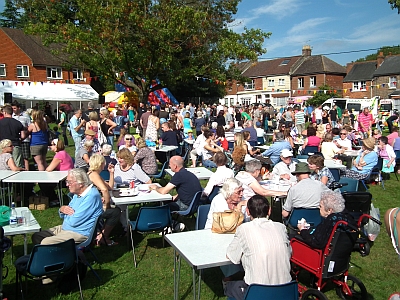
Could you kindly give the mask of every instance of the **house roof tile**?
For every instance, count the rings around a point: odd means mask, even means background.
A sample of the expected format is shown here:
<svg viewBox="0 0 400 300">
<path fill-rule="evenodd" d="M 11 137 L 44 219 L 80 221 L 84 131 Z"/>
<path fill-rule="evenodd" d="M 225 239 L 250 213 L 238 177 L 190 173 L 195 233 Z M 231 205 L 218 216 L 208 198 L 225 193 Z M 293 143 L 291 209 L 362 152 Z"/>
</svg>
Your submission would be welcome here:
<svg viewBox="0 0 400 300">
<path fill-rule="evenodd" d="M 243 77 L 244 76 L 251 78 L 264 77 L 268 76 L 285 75 L 289 75 L 292 67 L 302 56 L 292 56 L 294 57 L 289 57 L 270 60 L 262 61 L 255 63 L 243 73 Z"/>
<path fill-rule="evenodd" d="M 61 66 L 65 63 L 62 59 L 58 58 L 50 52 L 58 48 L 56 46 L 44 47 L 40 37 L 31 35 L 26 35 L 22 30 L 9 28 L 0 28 L 25 54 L 29 57 L 34 65 L 38 66 L 42 65 L 43 66 L 48 65 Z"/>
<path fill-rule="evenodd" d="M 303 62 L 299 64 L 299 67 L 291 74 L 294 76 L 314 74 L 319 74 L 323 73 L 328 74 L 328 73 L 333 74 L 341 74 L 346 75 L 346 69 L 342 66 L 328 58 L 322 55 L 316 55 L 314 56 L 303 57 Z"/>
<path fill-rule="evenodd" d="M 376 70 L 376 61 L 367 61 L 369 62 L 356 63 L 354 64 L 349 72 L 344 79 L 343 82 L 365 81 L 366 81 L 374 79 L 373 78 L 374 71 Z"/>
<path fill-rule="evenodd" d="M 379 68 L 377 68 L 373 75 L 376 77 L 380 76 L 391 75 L 400 75 L 400 55 L 395 55 L 397 56 L 387 56 L 384 60 L 384 61 Z"/>
</svg>

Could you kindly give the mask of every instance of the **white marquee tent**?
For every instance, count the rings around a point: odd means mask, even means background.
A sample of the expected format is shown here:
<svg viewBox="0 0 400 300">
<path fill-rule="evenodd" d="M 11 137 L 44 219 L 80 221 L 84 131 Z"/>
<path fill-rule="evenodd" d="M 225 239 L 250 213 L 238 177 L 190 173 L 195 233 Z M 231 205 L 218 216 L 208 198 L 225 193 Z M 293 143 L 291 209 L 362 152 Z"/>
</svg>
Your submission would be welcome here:
<svg viewBox="0 0 400 300">
<path fill-rule="evenodd" d="M 4 106 L 4 93 L 12 93 L 12 99 L 21 102 L 25 102 L 27 107 L 33 107 L 37 101 L 42 101 L 57 102 L 57 111 L 59 102 L 79 102 L 79 107 L 81 107 L 82 102 L 95 101 L 97 102 L 99 95 L 89 84 L 69 84 L 63 83 L 41 82 L 4 81 L 0 81 L 0 104 Z"/>
</svg>

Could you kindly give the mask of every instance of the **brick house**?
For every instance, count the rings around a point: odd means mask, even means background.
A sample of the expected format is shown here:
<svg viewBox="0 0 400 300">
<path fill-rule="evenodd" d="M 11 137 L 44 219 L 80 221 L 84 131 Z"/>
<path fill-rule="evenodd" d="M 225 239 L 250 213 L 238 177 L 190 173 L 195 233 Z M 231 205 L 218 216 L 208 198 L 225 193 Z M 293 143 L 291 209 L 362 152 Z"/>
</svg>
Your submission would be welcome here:
<svg viewBox="0 0 400 300">
<path fill-rule="evenodd" d="M 346 69 L 342 66 L 331 60 L 321 55 L 311 56 L 311 46 L 305 45 L 302 50 L 303 55 L 257 62 L 240 65 L 242 69 L 242 75 L 251 80 L 243 85 L 232 84 L 227 86 L 227 94 L 221 102 L 225 102 L 226 105 L 237 103 L 246 105 L 253 103 L 265 103 L 268 99 L 272 105 L 276 106 L 285 105 L 291 97 L 302 96 L 312 96 L 319 86 L 326 84 L 337 90 L 342 90 L 343 83 L 343 79 L 346 74 Z"/>
<path fill-rule="evenodd" d="M 391 93 L 395 91 L 398 87 L 397 83 L 400 78 L 400 55 L 384 57 L 382 52 L 378 55 L 377 60 L 372 61 L 351 63 L 347 65 L 348 75 L 344 78 L 343 83 L 344 97 L 355 98 L 370 98 L 378 96 L 382 99 L 387 99 Z"/>
<path fill-rule="evenodd" d="M 373 96 L 380 96 L 381 99 L 390 98 L 390 94 L 396 91 L 400 86 L 398 83 L 400 79 L 400 54 L 395 56 L 386 56 L 382 62 L 380 63 L 378 68 L 374 71 Z"/>
<path fill-rule="evenodd" d="M 346 76 L 343 81 L 343 97 L 347 97 L 357 99 L 368 98 L 372 97 L 371 93 L 373 91 L 371 87 L 373 83 L 374 78 L 374 74 L 377 65 L 377 61 L 368 61 L 364 62 L 349 63 L 346 68 L 348 72 Z"/>
<path fill-rule="evenodd" d="M 242 75 L 250 80 L 244 84 L 237 85 L 233 84 L 231 89 L 228 88 L 225 100 L 225 104 L 234 104 L 238 103 L 243 105 L 247 105 L 251 103 L 265 103 L 269 100 L 272 105 L 285 105 L 290 95 L 290 71 L 300 58 L 300 56 L 294 56 L 292 57 L 282 58 L 271 60 L 256 62 L 250 64 L 243 68 Z M 231 98 L 235 101 L 230 101 Z"/>
<path fill-rule="evenodd" d="M 298 96 L 307 95 L 312 96 L 318 89 L 321 85 L 327 85 L 338 91 L 342 90 L 343 84 L 343 79 L 346 74 L 346 69 L 342 66 L 328 58 L 322 55 L 311 55 L 311 46 L 305 45 L 302 50 L 302 57 L 299 61 L 296 68 L 293 68 L 291 75 L 291 84 L 292 96 Z"/>
<path fill-rule="evenodd" d="M 11 93 L 13 99 L 23 103 L 27 101 L 27 108 L 35 101 L 57 101 L 57 107 L 59 102 L 69 102 L 74 101 L 81 102 L 98 100 L 98 94 L 91 86 L 90 72 L 82 66 L 67 63 L 67 60 L 52 54 L 50 50 L 57 50 L 57 46 L 47 47 L 43 46 L 39 37 L 37 36 L 26 35 L 22 30 L 9 28 L 0 28 L 0 48 L 2 52 L 0 59 L 0 103 L 4 103 L 5 93 Z"/>
<path fill-rule="evenodd" d="M 77 66 L 66 68 L 67 62 L 55 56 L 51 53 L 51 49 L 43 46 L 39 37 L 27 35 L 21 30 L 8 28 L 0 28 L 0 46 L 2 50 L 2 54 L 0 60 L 0 80 L 10 80 L 39 82 L 46 81 L 58 82 L 62 81 L 67 83 L 74 81 L 84 84 L 90 84 L 90 74 L 88 70 L 85 70 L 83 66 Z"/>
</svg>

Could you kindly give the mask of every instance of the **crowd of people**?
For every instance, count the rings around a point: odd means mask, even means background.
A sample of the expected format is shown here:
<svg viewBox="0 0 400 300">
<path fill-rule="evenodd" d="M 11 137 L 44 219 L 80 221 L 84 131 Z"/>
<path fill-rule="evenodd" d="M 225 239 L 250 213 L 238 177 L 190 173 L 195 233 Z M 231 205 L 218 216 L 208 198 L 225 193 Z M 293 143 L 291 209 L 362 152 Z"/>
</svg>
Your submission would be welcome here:
<svg viewBox="0 0 400 300">
<path fill-rule="evenodd" d="M 327 112 L 319 107 L 292 107 L 276 110 L 269 104 L 240 107 L 217 105 L 186 105 L 150 107 L 141 102 L 136 110 L 131 104 L 110 110 L 108 106 L 96 110 L 91 102 L 86 110 L 76 109 L 70 119 L 62 108 L 56 130 L 59 134 L 52 135 L 44 112 L 40 110 L 22 112 L 18 103 L 2 107 L 3 117 L 0 121 L 0 170 L 24 171 L 36 168 L 40 171 L 69 171 L 66 183 L 72 196 L 71 202 L 58 210 L 64 224 L 32 235 L 34 243 L 53 243 L 72 238 L 78 243 L 85 239 L 98 216 L 106 220 L 96 239 L 96 243 L 111 246 L 119 244 L 111 239 L 111 231 L 119 223 L 127 232 L 126 205 L 113 205 L 110 193 L 114 187 L 132 182 L 136 185 L 149 184 L 151 189 L 161 194 L 169 194 L 174 188 L 176 192 L 169 204 L 171 211 L 186 210 L 197 192 L 201 192 L 206 200 L 216 186 L 222 189 L 212 201 L 205 228 L 211 228 L 213 213 L 235 208 L 244 214 L 245 223 L 237 228 L 237 232 L 227 251 L 227 257 L 235 264 L 242 263 L 243 269 L 223 269 L 225 294 L 240 300 L 251 283 L 278 284 L 290 281 L 290 246 L 285 226 L 268 219 L 271 212 L 267 196 L 286 196 L 286 201 L 282 208 L 282 218 L 287 218 L 294 208 L 319 208 L 324 221 L 313 231 L 299 225 L 299 232 L 303 239 L 313 247 L 323 248 L 327 241 L 328 233 L 338 219 L 351 221 L 344 209 L 344 201 L 340 194 L 327 189 L 336 180 L 323 162 L 328 159 L 341 159 L 347 166 L 342 175 L 359 180 L 365 179 L 381 157 L 386 172 L 393 172 L 400 148 L 400 139 L 397 126 L 393 126 L 389 137 L 372 134 L 372 120 L 367 108 L 356 118 L 335 106 Z M 167 163 L 174 174 L 165 187 L 152 184 L 151 176 L 158 172 L 158 162 L 163 163 L 168 159 L 157 154 L 149 147 L 156 144 L 179 147 Z M 186 150 L 191 160 L 189 168 L 201 164 L 206 167 L 216 169 L 203 190 L 199 179 L 186 168 L 183 156 L 186 143 L 193 146 Z M 263 187 L 261 180 L 286 181 L 291 187 L 288 192 L 272 191 Z M 40 186 L 43 195 L 55 201 L 54 186 L 49 184 Z M 272 136 L 272 145 L 265 151 L 256 148 L 257 144 L 265 144 L 268 135 Z M 360 148 L 355 160 L 344 153 L 356 146 Z M 67 154 L 69 132 L 73 141 L 74 157 Z M 174 222 L 173 231 L 180 231 L 185 228 L 184 223 Z M 295 154 L 307 154 L 307 163 L 298 161 Z M 51 162 L 46 164 L 47 150 L 55 152 Z M 238 280 L 236 274 L 244 271 L 245 276 Z M 28 165 L 32 156 L 36 166 Z M 104 179 L 102 172 L 107 172 L 109 180 Z"/>
</svg>

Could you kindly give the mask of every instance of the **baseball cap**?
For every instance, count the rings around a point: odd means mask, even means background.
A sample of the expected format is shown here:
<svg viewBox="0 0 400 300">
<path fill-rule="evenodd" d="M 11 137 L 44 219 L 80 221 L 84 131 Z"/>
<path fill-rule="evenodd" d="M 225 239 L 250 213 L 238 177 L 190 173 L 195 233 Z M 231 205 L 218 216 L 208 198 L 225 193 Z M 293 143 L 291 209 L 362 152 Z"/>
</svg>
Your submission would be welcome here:
<svg viewBox="0 0 400 300">
<path fill-rule="evenodd" d="M 282 150 L 280 155 L 285 158 L 289 157 L 293 157 L 293 152 L 287 149 L 284 149 Z"/>
</svg>

